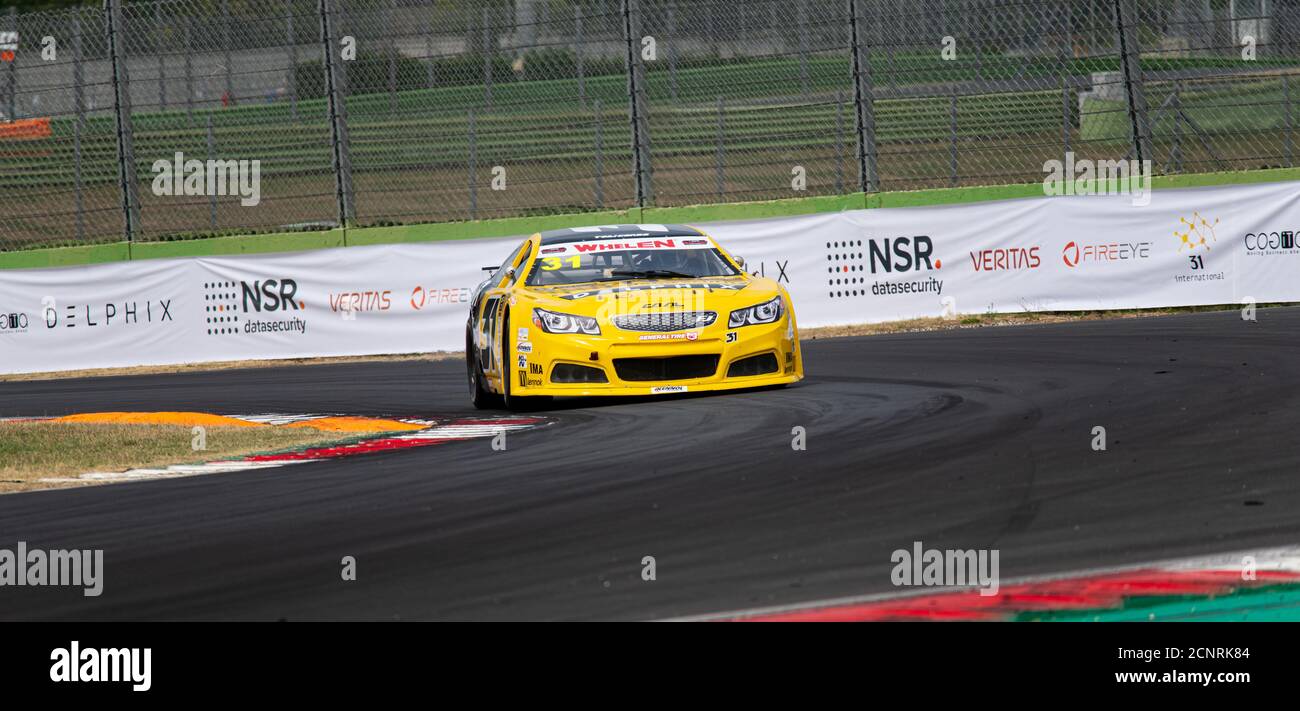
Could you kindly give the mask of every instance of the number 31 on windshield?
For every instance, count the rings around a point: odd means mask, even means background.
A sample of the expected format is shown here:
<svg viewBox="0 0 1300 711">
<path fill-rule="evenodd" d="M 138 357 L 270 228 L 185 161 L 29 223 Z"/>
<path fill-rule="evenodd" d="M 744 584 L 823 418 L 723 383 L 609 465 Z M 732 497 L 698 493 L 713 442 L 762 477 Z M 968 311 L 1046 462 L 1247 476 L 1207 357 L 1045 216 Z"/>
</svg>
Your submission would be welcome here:
<svg viewBox="0 0 1300 711">
<path fill-rule="evenodd" d="M 551 271 L 561 269 L 564 261 L 562 258 L 554 257 L 544 257 L 542 266 L 543 270 Z M 568 259 L 571 268 L 576 269 L 580 267 L 581 255 L 575 255 Z"/>
</svg>

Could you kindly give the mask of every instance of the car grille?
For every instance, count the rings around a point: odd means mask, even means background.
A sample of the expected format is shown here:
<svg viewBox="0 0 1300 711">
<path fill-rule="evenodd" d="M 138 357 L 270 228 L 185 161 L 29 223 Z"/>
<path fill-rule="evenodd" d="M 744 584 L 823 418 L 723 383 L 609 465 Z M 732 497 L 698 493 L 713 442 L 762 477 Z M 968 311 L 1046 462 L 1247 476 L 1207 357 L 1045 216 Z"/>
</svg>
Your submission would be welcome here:
<svg viewBox="0 0 1300 711">
<path fill-rule="evenodd" d="M 631 331 L 664 332 L 677 331 L 705 327 L 711 325 L 716 320 L 717 314 L 711 311 L 696 311 L 692 312 L 652 313 L 614 316 L 612 320 L 615 326 L 623 330 Z"/>
<path fill-rule="evenodd" d="M 656 358 L 629 358 L 615 359 L 613 363 L 619 378 L 625 381 L 652 381 L 700 378 L 713 376 L 718 369 L 719 355 L 684 355 L 679 356 Z"/>
<path fill-rule="evenodd" d="M 550 378 L 553 383 L 607 383 L 608 380 L 603 370 L 593 367 L 565 363 L 561 363 L 554 366 Z"/>
<path fill-rule="evenodd" d="M 737 377 L 761 375 L 775 372 L 779 369 L 776 356 L 771 353 L 767 353 L 748 357 L 732 362 L 728 369 L 727 377 Z"/>
</svg>

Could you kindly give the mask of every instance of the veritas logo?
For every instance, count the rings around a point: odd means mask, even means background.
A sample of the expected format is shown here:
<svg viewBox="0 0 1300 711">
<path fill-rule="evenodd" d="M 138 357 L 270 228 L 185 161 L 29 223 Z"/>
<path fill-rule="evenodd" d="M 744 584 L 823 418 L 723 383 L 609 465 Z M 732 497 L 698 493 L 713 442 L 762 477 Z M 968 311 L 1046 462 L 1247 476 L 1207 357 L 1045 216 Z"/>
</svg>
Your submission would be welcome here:
<svg viewBox="0 0 1300 711">
<path fill-rule="evenodd" d="M 1132 261 L 1149 258 L 1151 250 L 1152 243 L 1148 241 L 1127 243 L 1087 244 L 1082 245 L 1072 240 L 1064 247 L 1062 257 L 1066 266 L 1073 268 L 1089 263 L 1112 263 Z"/>
<path fill-rule="evenodd" d="M 1033 246 L 1028 248 L 1000 248 L 983 250 L 970 253 L 973 268 L 978 272 L 985 272 L 1036 269 L 1041 266 L 1040 246 Z"/>
<path fill-rule="evenodd" d="M 383 311 L 388 311 L 391 307 L 391 290 L 372 291 L 363 291 L 333 292 L 329 294 L 329 304 L 331 311 L 336 312 L 349 313 Z"/>
</svg>

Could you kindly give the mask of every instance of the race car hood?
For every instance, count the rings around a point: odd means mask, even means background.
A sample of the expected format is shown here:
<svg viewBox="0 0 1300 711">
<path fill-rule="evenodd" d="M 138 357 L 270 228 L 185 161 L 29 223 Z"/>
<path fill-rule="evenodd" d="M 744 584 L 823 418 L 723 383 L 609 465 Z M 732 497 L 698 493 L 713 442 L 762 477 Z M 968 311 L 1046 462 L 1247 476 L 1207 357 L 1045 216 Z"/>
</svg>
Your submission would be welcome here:
<svg viewBox="0 0 1300 711">
<path fill-rule="evenodd" d="M 529 286 L 524 294 L 535 299 L 536 305 L 578 315 L 599 316 L 609 312 L 612 305 L 619 312 L 641 311 L 646 312 L 664 312 L 690 310 L 715 310 L 722 316 L 731 310 L 751 306 L 772 298 L 781 292 L 774 280 L 743 276 L 670 279 L 650 279 L 549 286 Z"/>
</svg>

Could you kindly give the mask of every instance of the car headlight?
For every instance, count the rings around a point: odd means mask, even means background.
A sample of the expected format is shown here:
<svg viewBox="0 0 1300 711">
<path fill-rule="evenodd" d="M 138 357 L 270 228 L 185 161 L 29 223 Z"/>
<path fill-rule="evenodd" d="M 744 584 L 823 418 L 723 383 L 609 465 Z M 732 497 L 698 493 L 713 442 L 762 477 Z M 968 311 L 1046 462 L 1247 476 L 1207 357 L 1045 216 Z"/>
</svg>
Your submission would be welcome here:
<svg viewBox="0 0 1300 711">
<path fill-rule="evenodd" d="M 782 297 L 778 296 L 771 300 L 751 307 L 732 311 L 729 318 L 728 328 L 736 328 L 748 325 L 755 325 L 773 323 L 777 321 L 782 317 L 784 309 Z"/>
<path fill-rule="evenodd" d="M 540 308 L 534 308 L 533 322 L 545 332 L 556 334 L 579 334 L 600 335 L 600 330 L 595 318 L 548 311 Z"/>
</svg>

